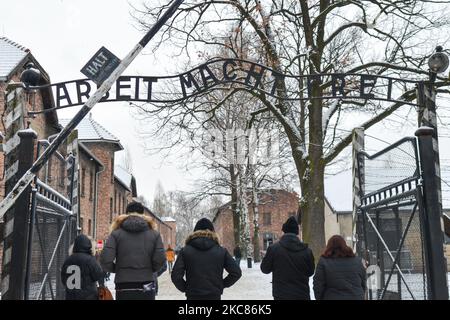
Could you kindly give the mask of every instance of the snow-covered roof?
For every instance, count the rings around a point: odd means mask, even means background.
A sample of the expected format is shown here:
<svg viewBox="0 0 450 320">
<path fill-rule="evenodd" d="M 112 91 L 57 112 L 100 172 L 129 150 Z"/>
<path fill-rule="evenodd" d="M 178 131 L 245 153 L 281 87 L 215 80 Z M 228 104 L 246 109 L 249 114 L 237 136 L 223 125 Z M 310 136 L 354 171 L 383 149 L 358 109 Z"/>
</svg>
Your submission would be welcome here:
<svg viewBox="0 0 450 320">
<path fill-rule="evenodd" d="M 114 168 L 114 174 L 116 178 L 117 179 L 125 186 L 131 191 L 132 174 L 120 166 L 119 165 L 115 165 Z"/>
<path fill-rule="evenodd" d="M 121 144 L 120 145 L 120 140 L 93 119 L 91 115 L 87 116 L 79 124 L 76 129 L 78 130 L 78 139 L 82 142 L 89 142 L 100 141 L 116 143 L 122 150 L 123 148 Z M 70 119 L 60 119 L 60 124 L 65 127 L 69 123 Z"/>
<path fill-rule="evenodd" d="M 161 217 L 161 220 L 164 222 L 176 222 L 176 220 L 174 218 L 170 217 Z"/>
<path fill-rule="evenodd" d="M 349 170 L 343 171 L 335 175 L 327 177 L 325 180 L 325 196 L 335 212 L 352 212 L 352 190 L 353 186 L 352 181 L 352 171 L 350 168 Z M 443 209 L 450 209 L 450 172 L 447 170 L 442 170 L 442 201 Z"/>
<path fill-rule="evenodd" d="M 12 41 L 5 37 L 0 37 L 0 81 L 5 81 L 8 77 L 14 70 L 23 60 L 29 53 L 29 49 L 26 48 Z"/>
</svg>

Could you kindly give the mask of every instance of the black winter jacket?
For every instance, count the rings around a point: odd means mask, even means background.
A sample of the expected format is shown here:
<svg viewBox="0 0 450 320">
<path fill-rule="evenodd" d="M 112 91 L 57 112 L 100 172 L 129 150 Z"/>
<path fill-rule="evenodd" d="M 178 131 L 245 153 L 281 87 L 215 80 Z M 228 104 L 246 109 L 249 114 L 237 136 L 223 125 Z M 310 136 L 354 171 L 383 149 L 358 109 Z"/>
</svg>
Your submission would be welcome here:
<svg viewBox="0 0 450 320">
<path fill-rule="evenodd" d="M 269 246 L 260 266 L 262 272 L 267 274 L 272 272 L 273 295 L 274 299 L 289 300 L 310 300 L 309 278 L 314 274 L 314 257 L 312 252 L 305 243 L 301 242 L 297 235 L 287 233 L 282 236 L 279 242 Z"/>
<path fill-rule="evenodd" d="M 62 282 L 66 290 L 66 300 L 94 300 L 98 299 L 98 294 L 96 282 L 103 280 L 105 274 L 92 254 L 92 244 L 88 237 L 82 235 L 76 238 L 73 249 L 73 254 L 66 259 L 61 270 L 61 276 Z M 79 285 L 79 289 L 77 289 L 77 280 L 78 272 L 75 267 L 78 267 L 80 278 Z"/>
<path fill-rule="evenodd" d="M 198 230 L 189 236 L 186 241 L 186 245 L 180 252 L 174 265 L 171 276 L 172 281 L 179 291 L 186 293 L 187 299 L 219 299 L 223 292 L 223 289 L 232 286 L 241 276 L 241 269 L 225 248 L 221 247 L 216 233 L 206 230 Z M 223 272 L 224 268 L 228 273 L 227 277 L 223 278 Z"/>
<path fill-rule="evenodd" d="M 337 258 L 329 258 L 321 257 L 318 263 L 314 277 L 314 288 L 315 298 L 318 300 L 363 300 L 365 296 L 366 284 L 366 271 L 363 265 L 361 258 L 357 257 Z"/>
<path fill-rule="evenodd" d="M 154 281 L 154 274 L 160 270 L 166 260 L 165 252 L 160 234 L 155 229 L 154 224 L 151 218 L 141 214 L 134 213 L 126 215 L 121 215 L 116 218 L 112 226 L 113 230 L 107 240 L 100 256 L 100 262 L 104 270 L 116 274 L 115 279 L 115 284 L 124 283 L 142 283 Z"/>
</svg>

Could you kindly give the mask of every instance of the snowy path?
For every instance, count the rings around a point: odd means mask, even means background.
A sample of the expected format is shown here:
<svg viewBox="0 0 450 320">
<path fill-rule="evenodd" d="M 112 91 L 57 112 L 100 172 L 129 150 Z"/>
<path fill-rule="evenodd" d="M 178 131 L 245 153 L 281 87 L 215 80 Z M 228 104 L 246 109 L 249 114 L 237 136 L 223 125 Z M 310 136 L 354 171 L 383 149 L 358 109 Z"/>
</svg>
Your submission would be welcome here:
<svg viewBox="0 0 450 320">
<path fill-rule="evenodd" d="M 254 264 L 252 269 L 248 269 L 246 263 L 241 262 L 242 276 L 235 285 L 230 288 L 224 290 L 222 297 L 223 300 L 272 300 L 272 286 L 271 282 L 272 278 L 271 274 L 268 275 L 261 273 L 259 264 Z M 185 295 L 177 290 L 171 281 L 169 272 L 167 271 L 158 278 L 159 284 L 159 293 L 156 300 L 186 300 Z M 114 275 L 112 273 L 108 286 L 114 295 L 114 286 L 113 279 Z M 312 277 L 309 282 L 312 289 Z M 312 291 L 310 296 L 314 298 Z"/>
</svg>

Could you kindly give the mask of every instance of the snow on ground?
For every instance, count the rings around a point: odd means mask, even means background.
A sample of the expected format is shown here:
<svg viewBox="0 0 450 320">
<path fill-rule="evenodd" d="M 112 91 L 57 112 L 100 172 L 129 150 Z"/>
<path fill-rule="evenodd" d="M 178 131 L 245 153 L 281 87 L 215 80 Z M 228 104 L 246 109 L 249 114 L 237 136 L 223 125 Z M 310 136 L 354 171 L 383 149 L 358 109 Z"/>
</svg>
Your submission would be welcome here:
<svg viewBox="0 0 450 320">
<path fill-rule="evenodd" d="M 265 275 L 261 272 L 259 263 L 253 264 L 253 268 L 247 268 L 246 262 L 241 262 L 242 277 L 230 288 L 225 289 L 221 299 L 226 300 L 272 300 L 272 274 Z M 158 279 L 159 287 L 159 293 L 156 300 L 186 300 L 185 295 L 176 289 L 171 280 L 169 272 L 165 271 Z M 423 290 L 423 280 L 421 274 L 404 274 L 405 278 L 408 283 L 415 299 L 424 299 Z M 110 280 L 106 283 L 115 298 L 114 281 L 114 274 L 111 274 Z M 388 288 L 393 291 L 397 291 L 397 282 L 395 276 L 391 281 Z M 402 282 L 403 299 L 412 299 L 403 283 Z M 310 279 L 310 293 L 311 299 L 314 299 L 314 294 L 312 290 L 312 276 Z M 449 287 L 450 289 L 450 272 L 448 275 Z"/>
<path fill-rule="evenodd" d="M 232 287 L 225 289 L 221 299 L 226 300 L 272 300 L 272 274 L 264 274 L 260 271 L 260 267 L 259 263 L 253 264 L 253 268 L 247 268 L 247 263 L 241 262 L 242 276 Z M 158 300 L 185 300 L 186 298 L 184 294 L 176 289 L 171 280 L 169 272 L 167 270 L 158 278 L 159 288 Z M 114 274 L 111 275 L 110 281 L 106 283 L 115 297 L 114 284 Z M 311 298 L 315 298 L 312 292 L 312 277 L 310 280 L 311 294 Z"/>
</svg>

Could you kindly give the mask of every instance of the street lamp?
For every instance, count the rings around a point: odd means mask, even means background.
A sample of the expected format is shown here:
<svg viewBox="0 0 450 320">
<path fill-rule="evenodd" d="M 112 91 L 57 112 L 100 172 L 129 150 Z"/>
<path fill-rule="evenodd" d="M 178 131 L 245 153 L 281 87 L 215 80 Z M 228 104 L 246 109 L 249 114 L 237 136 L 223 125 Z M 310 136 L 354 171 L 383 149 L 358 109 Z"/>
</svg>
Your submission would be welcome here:
<svg viewBox="0 0 450 320">
<path fill-rule="evenodd" d="M 33 86 L 33 87 L 38 85 L 41 78 L 41 72 L 37 69 L 33 63 L 28 63 L 25 68 L 25 70 L 21 73 L 20 80 L 25 86 L 27 88 L 31 86 Z"/>
<path fill-rule="evenodd" d="M 428 61 L 428 65 L 430 70 L 430 81 L 432 84 L 436 80 L 437 74 L 442 73 L 448 68 L 449 64 L 449 60 L 448 55 L 443 52 L 443 47 L 441 46 L 437 46 L 436 48 L 436 52 L 430 57 Z"/>
</svg>

